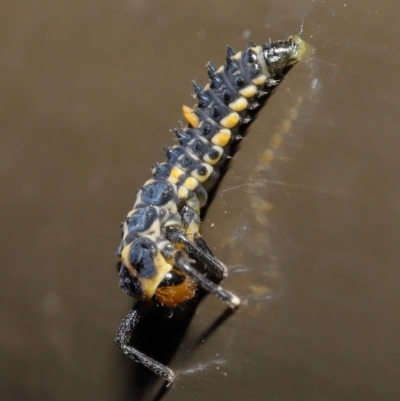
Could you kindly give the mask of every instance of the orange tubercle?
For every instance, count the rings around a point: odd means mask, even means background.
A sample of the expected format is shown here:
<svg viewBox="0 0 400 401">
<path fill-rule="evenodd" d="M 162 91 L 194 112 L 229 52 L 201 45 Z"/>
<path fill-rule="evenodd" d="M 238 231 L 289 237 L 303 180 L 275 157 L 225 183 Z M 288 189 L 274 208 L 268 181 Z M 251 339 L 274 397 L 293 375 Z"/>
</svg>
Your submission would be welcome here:
<svg viewBox="0 0 400 401">
<path fill-rule="evenodd" d="M 191 126 L 195 128 L 198 127 L 199 123 L 199 118 L 194 112 L 194 110 L 189 107 L 185 105 L 183 105 L 182 108 L 183 115 L 186 120 L 188 121 Z"/>
</svg>

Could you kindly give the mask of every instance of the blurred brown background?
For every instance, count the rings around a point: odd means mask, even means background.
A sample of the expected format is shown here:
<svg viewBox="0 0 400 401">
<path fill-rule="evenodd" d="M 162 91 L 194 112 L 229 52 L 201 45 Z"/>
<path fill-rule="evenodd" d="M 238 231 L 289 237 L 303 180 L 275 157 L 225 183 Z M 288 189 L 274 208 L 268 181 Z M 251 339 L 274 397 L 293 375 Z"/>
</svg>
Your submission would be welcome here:
<svg viewBox="0 0 400 401">
<path fill-rule="evenodd" d="M 400 199 L 399 66 L 400 4 L 392 1 L 315 1 L 311 0 L 221 1 L 65 0 L 17 1 L 4 0 L 0 5 L 0 113 L 1 247 L 2 275 L 0 281 L 0 400 L 208 400 L 399 400 L 400 396 L 400 294 Z M 205 62 L 223 63 L 228 42 L 238 51 L 250 40 L 261 43 L 298 33 L 304 24 L 302 37 L 314 46 L 315 54 L 294 68 L 262 111 L 237 152 L 204 220 L 203 234 L 218 257 L 229 265 L 232 273 L 223 285 L 241 296 L 245 304 L 232 316 L 223 315 L 225 308 L 218 300 L 207 296 L 185 328 L 176 311 L 168 328 L 178 339 L 174 345 L 157 329 L 170 316 L 160 317 L 142 330 L 154 355 L 170 352 L 170 366 L 180 374 L 168 392 L 160 391 L 163 382 L 124 358 L 112 344 L 116 329 L 132 303 L 118 287 L 114 253 L 119 243 L 119 224 L 134 201 L 134 191 L 149 178 L 151 165 L 164 159 L 162 147 L 174 143 L 168 129 L 178 125 L 181 103 L 193 104 L 191 78 L 206 83 Z M 289 114 L 293 122 L 271 165 L 262 165 L 259 161 L 273 134 L 280 131 Z"/>
</svg>

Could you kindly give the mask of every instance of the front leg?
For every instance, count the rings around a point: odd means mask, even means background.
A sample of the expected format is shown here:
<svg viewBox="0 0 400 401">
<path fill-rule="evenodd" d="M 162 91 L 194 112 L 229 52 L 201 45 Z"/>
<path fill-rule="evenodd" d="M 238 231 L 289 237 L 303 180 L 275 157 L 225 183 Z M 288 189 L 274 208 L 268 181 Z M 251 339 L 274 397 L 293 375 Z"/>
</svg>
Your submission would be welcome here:
<svg viewBox="0 0 400 401">
<path fill-rule="evenodd" d="M 216 276 L 218 280 L 222 280 L 223 278 L 227 277 L 227 269 L 225 265 L 217 259 L 210 253 L 202 247 L 201 249 L 197 244 L 197 241 L 193 242 L 187 237 L 181 229 L 174 227 L 169 227 L 166 231 L 166 236 L 169 241 L 175 244 L 178 243 L 183 245 L 186 253 L 190 256 L 197 260 L 202 262 L 207 270 Z M 203 238 L 199 236 L 198 238 Z"/>
<path fill-rule="evenodd" d="M 213 255 L 209 247 L 199 232 L 201 222 L 199 214 L 194 210 L 188 206 L 184 206 L 180 213 L 182 220 L 184 231 L 175 228 L 171 228 L 167 235 L 170 237 L 170 241 L 174 243 L 180 243 L 184 246 L 186 251 L 189 255 L 202 262 L 203 262 L 208 271 L 214 274 L 219 281 L 228 276 L 228 272 L 227 267 Z"/>
<path fill-rule="evenodd" d="M 158 362 L 134 348 L 128 345 L 134 328 L 141 318 L 139 311 L 137 309 L 133 308 L 122 321 L 118 330 L 114 341 L 118 348 L 131 359 L 140 364 L 146 367 L 154 373 L 167 380 L 169 384 L 174 380 L 175 376 L 174 372 L 166 366 Z"/>
<path fill-rule="evenodd" d="M 240 304 L 240 300 L 237 296 L 217 285 L 199 272 L 187 261 L 183 252 L 179 251 L 175 253 L 174 260 L 174 266 L 183 273 L 191 278 L 194 282 L 200 286 L 205 290 L 210 293 L 216 296 L 222 301 L 226 304 L 232 309 L 236 309 Z"/>
</svg>

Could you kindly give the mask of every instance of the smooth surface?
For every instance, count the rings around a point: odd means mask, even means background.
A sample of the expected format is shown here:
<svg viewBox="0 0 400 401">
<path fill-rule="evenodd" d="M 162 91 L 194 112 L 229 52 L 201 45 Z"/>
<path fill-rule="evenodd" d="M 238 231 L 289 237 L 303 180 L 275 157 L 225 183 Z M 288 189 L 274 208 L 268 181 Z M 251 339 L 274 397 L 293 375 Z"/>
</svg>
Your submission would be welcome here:
<svg viewBox="0 0 400 401">
<path fill-rule="evenodd" d="M 363 400 L 398 400 L 400 396 L 400 274 L 399 95 L 400 90 L 398 41 L 400 4 L 390 1 L 186 1 L 5 1 L 0 6 L 0 149 L 1 211 L 0 350 L 1 400 L 208 400 Z M 217 256 L 230 267 L 231 275 L 222 284 L 242 298 L 244 304 L 234 315 L 224 314 L 225 307 L 214 297 L 206 297 L 191 317 L 178 309 L 173 316 L 154 316 L 139 329 L 137 344 L 170 361 L 168 365 L 180 374 L 167 392 L 162 392 L 163 382 L 124 358 L 112 344 L 116 329 L 132 303 L 118 287 L 114 253 L 119 243 L 119 224 L 134 201 L 134 191 L 150 177 L 150 166 L 165 159 L 161 148 L 174 143 L 168 129 L 179 125 L 181 104 L 193 105 L 191 79 L 206 83 L 205 62 L 223 63 L 227 43 L 239 50 L 250 40 L 260 43 L 298 33 L 303 28 L 302 37 L 314 46 L 315 54 L 295 67 L 252 124 L 213 200 L 203 224 L 203 234 Z M 274 133 L 287 131 L 277 151 L 278 158 L 266 165 L 259 162 Z"/>
</svg>

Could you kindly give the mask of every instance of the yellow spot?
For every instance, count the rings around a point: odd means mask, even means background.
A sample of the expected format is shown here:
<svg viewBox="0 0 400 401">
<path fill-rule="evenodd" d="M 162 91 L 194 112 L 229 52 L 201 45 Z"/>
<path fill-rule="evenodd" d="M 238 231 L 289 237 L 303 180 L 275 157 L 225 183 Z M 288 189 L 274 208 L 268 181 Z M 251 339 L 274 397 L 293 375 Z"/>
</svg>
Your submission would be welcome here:
<svg viewBox="0 0 400 401">
<path fill-rule="evenodd" d="M 213 160 L 209 158 L 208 154 L 206 154 L 203 156 L 203 160 L 207 163 L 211 165 L 213 165 L 217 163 L 219 159 L 220 158 L 216 159 Z"/>
<path fill-rule="evenodd" d="M 222 66 L 224 65 L 220 66 L 216 72 L 218 73 L 222 73 L 224 70 L 224 66 Z"/>
<path fill-rule="evenodd" d="M 238 113 L 234 112 L 224 118 L 219 122 L 220 124 L 221 125 L 227 128 L 232 128 L 236 126 L 240 120 L 240 117 Z"/>
<path fill-rule="evenodd" d="M 203 156 L 203 160 L 208 163 L 208 164 L 213 165 L 219 162 L 220 159 L 222 155 L 223 151 L 223 149 L 219 146 L 213 146 L 212 148 L 217 151 L 218 151 L 218 157 L 214 159 L 211 159 L 208 154 L 206 154 Z"/>
<path fill-rule="evenodd" d="M 239 61 L 241 60 L 241 52 L 237 52 L 232 58 Z"/>
<path fill-rule="evenodd" d="M 199 224 L 198 224 L 195 222 L 191 222 L 187 227 L 185 231 L 185 233 L 190 239 L 190 237 L 193 238 L 194 234 L 200 233 L 199 232 L 199 228 L 200 230 Z"/>
<path fill-rule="evenodd" d="M 215 134 L 211 140 L 211 142 L 215 145 L 217 145 L 223 147 L 230 141 L 231 137 L 231 131 L 227 129 L 221 129 L 216 135 Z"/>
<path fill-rule="evenodd" d="M 256 85 L 252 84 L 247 86 L 246 87 L 239 91 L 239 93 L 247 98 L 251 98 L 252 97 L 257 93 L 257 89 Z"/>
<path fill-rule="evenodd" d="M 188 196 L 188 189 L 184 186 L 179 186 L 178 193 L 178 198 L 182 200 L 186 200 Z"/>
<path fill-rule="evenodd" d="M 263 153 L 260 158 L 260 163 L 264 164 L 265 165 L 269 163 L 273 160 L 274 160 L 275 156 L 274 152 L 270 149 L 266 149 Z"/>
<path fill-rule="evenodd" d="M 286 134 L 290 131 L 291 125 L 291 120 L 289 119 L 283 119 L 279 126 L 279 132 L 282 134 Z"/>
<path fill-rule="evenodd" d="M 185 187 L 192 191 L 194 191 L 197 187 L 199 183 L 198 182 L 195 178 L 191 177 L 188 177 L 183 184 Z"/>
<path fill-rule="evenodd" d="M 191 208 L 198 214 L 200 214 L 200 207 L 202 206 L 200 203 L 199 199 L 195 196 L 194 197 L 187 199 L 186 204 Z"/>
<path fill-rule="evenodd" d="M 241 97 L 229 104 L 229 108 L 236 112 L 239 112 L 244 110 L 247 108 L 248 102 L 244 97 Z"/>
<path fill-rule="evenodd" d="M 204 167 L 207 169 L 207 173 L 204 175 L 202 175 L 198 174 L 197 169 L 193 170 L 191 173 L 191 174 L 198 182 L 202 183 L 206 181 L 209 177 L 213 171 L 213 169 L 209 164 L 203 163 L 200 165 Z"/>
<path fill-rule="evenodd" d="M 269 142 L 269 146 L 271 149 L 275 149 L 280 146 L 280 145 L 283 141 L 283 139 L 282 135 L 278 134 L 274 134 L 270 141 Z"/>
<path fill-rule="evenodd" d="M 131 244 L 128 244 L 122 251 L 121 256 L 121 260 L 128 268 L 132 266 L 131 265 L 128 258 L 129 257 L 129 253 L 131 248 Z"/>
<path fill-rule="evenodd" d="M 176 184 L 179 180 L 182 175 L 185 174 L 183 171 L 176 167 L 174 167 L 171 170 L 169 178 L 168 176 L 168 181 L 173 184 Z"/>
<path fill-rule="evenodd" d="M 266 82 L 267 78 L 264 74 L 262 74 L 256 77 L 257 78 L 252 79 L 252 83 L 253 83 L 258 86 L 260 86 L 264 84 Z"/>
<path fill-rule="evenodd" d="M 187 106 L 183 105 L 182 108 L 183 115 L 184 117 L 189 123 L 192 127 L 198 127 L 199 123 L 199 118 L 194 112 L 194 110 Z"/>
</svg>

